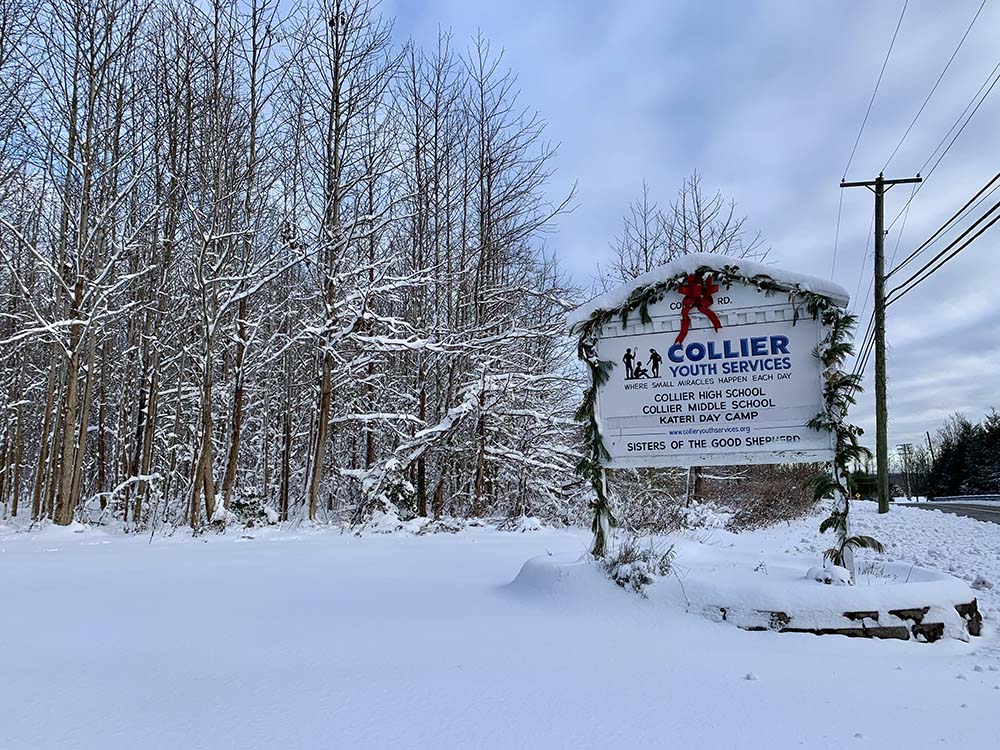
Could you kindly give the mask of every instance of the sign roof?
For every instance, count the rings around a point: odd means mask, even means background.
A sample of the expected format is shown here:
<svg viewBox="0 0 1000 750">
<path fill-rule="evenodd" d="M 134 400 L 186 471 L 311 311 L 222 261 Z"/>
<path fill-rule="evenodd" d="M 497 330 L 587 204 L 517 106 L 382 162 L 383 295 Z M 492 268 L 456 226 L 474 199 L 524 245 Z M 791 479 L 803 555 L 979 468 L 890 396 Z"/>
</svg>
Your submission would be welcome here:
<svg viewBox="0 0 1000 750">
<path fill-rule="evenodd" d="M 846 307 L 850 296 L 845 288 L 833 281 L 782 269 L 778 267 L 753 261 L 714 254 L 698 254 L 685 255 L 656 268 L 579 306 L 568 315 L 567 324 L 571 329 L 589 319 L 592 314 L 599 310 L 613 310 L 622 306 L 634 289 L 662 282 L 682 274 L 692 274 L 702 267 L 735 266 L 741 275 L 750 278 L 760 275 L 769 277 L 779 284 L 793 286 L 827 297 L 839 306 Z"/>
</svg>

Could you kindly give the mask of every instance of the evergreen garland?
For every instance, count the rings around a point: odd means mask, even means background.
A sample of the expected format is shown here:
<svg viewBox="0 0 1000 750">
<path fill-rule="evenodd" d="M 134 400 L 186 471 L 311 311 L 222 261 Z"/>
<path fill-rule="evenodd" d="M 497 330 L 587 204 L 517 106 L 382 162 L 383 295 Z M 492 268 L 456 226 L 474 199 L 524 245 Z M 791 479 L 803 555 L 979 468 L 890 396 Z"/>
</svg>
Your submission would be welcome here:
<svg viewBox="0 0 1000 750">
<path fill-rule="evenodd" d="M 846 422 L 847 409 L 856 402 L 856 394 L 861 390 L 860 377 L 845 373 L 842 368 L 846 358 L 853 353 L 852 334 L 857 319 L 826 296 L 804 289 L 800 285 L 780 282 L 765 274 L 744 276 L 735 264 L 718 267 L 700 266 L 694 274 L 701 278 L 710 273 L 716 283 L 728 289 L 735 283 L 750 285 L 766 295 L 787 293 L 794 310 L 793 323 L 804 313 L 821 322 L 829 332 L 813 353 L 823 365 L 825 407 L 807 425 L 814 429 L 834 434 L 835 448 L 832 474 L 821 473 L 811 482 L 816 500 L 842 498 L 842 502 L 820 526 L 821 533 L 833 529 L 837 534 L 837 541 L 825 554 L 834 564 L 843 565 L 845 550 L 865 547 L 882 551 L 882 545 L 870 536 L 848 536 L 849 492 L 846 484 L 850 464 L 871 455 L 857 440 L 863 430 Z M 635 288 L 619 308 L 595 310 L 587 320 L 574 325 L 573 332 L 578 334 L 578 356 L 590 370 L 591 385 L 586 390 L 575 418 L 584 426 L 584 455 L 577 467 L 577 473 L 591 484 L 595 495 L 592 502 L 594 542 L 591 551 L 595 557 L 604 557 L 609 529 L 616 524 L 601 462 L 611 457 L 604 444 L 596 414 L 597 389 L 608 381 L 614 362 L 598 359 L 597 342 L 604 325 L 619 317 L 623 328 L 636 311 L 643 323 L 650 323 L 649 306 L 675 291 L 687 280 L 689 272 L 681 272 L 670 278 Z"/>
<path fill-rule="evenodd" d="M 601 327 L 588 326 L 578 342 L 578 357 L 585 362 L 590 372 L 591 387 L 585 389 L 582 402 L 575 415 L 576 420 L 583 423 L 585 449 L 576 469 L 578 475 L 589 481 L 594 491 L 594 498 L 590 504 L 594 514 L 592 525 L 594 541 L 591 551 L 595 557 L 603 558 L 610 529 L 617 524 L 608 496 L 602 462 L 610 457 L 602 438 L 596 415 L 596 405 L 597 389 L 608 381 L 613 366 L 613 362 L 600 360 L 596 353 L 596 339 Z"/>
<path fill-rule="evenodd" d="M 835 439 L 835 451 L 832 474 L 819 474 L 811 481 L 816 501 L 830 500 L 835 503 L 830 515 L 820 524 L 820 533 L 833 530 L 837 537 L 833 546 L 826 550 L 824 557 L 839 566 L 845 566 L 845 552 L 849 549 L 869 548 L 879 552 L 885 551 L 880 542 L 869 535 L 849 535 L 850 492 L 848 485 L 850 466 L 870 457 L 871 452 L 857 441 L 863 430 L 845 420 L 849 408 L 856 403 L 856 396 L 861 390 L 860 375 L 846 374 L 842 368 L 846 358 L 853 353 L 852 334 L 857 318 L 827 301 L 825 308 L 811 308 L 828 330 L 827 335 L 814 353 L 823 364 L 825 409 L 807 423 L 810 428 L 832 432 Z"/>
</svg>

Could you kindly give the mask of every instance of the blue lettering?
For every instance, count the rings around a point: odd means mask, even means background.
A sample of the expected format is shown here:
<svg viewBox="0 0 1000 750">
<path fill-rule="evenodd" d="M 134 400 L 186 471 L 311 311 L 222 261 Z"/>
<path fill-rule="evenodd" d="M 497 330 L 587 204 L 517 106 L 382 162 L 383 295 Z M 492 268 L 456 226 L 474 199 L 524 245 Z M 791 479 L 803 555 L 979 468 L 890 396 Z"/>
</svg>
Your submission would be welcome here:
<svg viewBox="0 0 1000 750">
<path fill-rule="evenodd" d="M 697 362 L 706 359 L 710 360 L 761 357 L 771 355 L 790 355 L 790 344 L 788 336 L 773 335 L 738 339 L 739 340 L 724 339 L 721 343 L 717 341 L 701 342 L 692 342 L 686 345 L 674 344 L 667 349 L 667 357 L 672 363 L 682 364 L 686 361 Z M 790 357 L 786 356 L 781 358 L 776 357 L 770 368 L 781 369 L 781 363 L 788 363 L 784 367 L 791 367 Z"/>
</svg>

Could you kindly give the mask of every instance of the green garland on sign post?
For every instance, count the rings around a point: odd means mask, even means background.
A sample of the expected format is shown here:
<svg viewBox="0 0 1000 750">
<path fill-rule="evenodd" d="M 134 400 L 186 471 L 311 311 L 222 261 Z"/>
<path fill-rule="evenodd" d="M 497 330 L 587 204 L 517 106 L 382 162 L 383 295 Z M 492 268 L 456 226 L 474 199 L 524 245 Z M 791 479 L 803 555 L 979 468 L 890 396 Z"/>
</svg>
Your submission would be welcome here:
<svg viewBox="0 0 1000 750">
<path fill-rule="evenodd" d="M 849 496 L 846 482 L 850 465 L 870 455 L 869 451 L 857 441 L 863 430 L 846 422 L 847 412 L 861 390 L 860 377 L 843 371 L 843 363 L 853 353 L 852 334 L 857 319 L 826 296 L 803 288 L 798 284 L 781 282 L 765 274 L 743 275 L 735 264 L 719 266 L 700 266 L 694 273 L 699 278 L 711 273 L 715 282 L 728 289 L 735 283 L 746 284 L 769 296 L 778 293 L 787 293 L 794 310 L 793 323 L 804 313 L 821 322 L 829 332 L 813 353 L 823 365 L 824 389 L 824 410 L 807 423 L 810 428 L 831 433 L 834 438 L 833 472 L 819 475 L 811 483 L 815 499 L 842 500 L 820 526 L 821 533 L 831 529 L 837 533 L 836 543 L 825 554 L 834 564 L 843 565 L 846 551 L 864 547 L 882 551 L 882 545 L 871 537 L 849 535 Z M 595 310 L 588 319 L 575 325 L 572 331 L 578 334 L 578 357 L 589 369 L 590 384 L 576 413 L 576 419 L 583 424 L 584 455 L 577 466 L 577 473 L 591 484 L 594 494 L 592 502 L 594 542 L 590 552 L 596 557 L 604 557 L 609 529 L 617 525 L 608 491 L 604 463 L 610 456 L 604 444 L 596 411 L 597 389 L 607 382 L 615 362 L 599 359 L 596 344 L 604 326 L 619 317 L 623 328 L 632 314 L 638 313 L 643 323 L 650 323 L 649 306 L 678 290 L 691 274 L 683 272 L 665 280 L 637 287 L 618 308 Z"/>
<path fill-rule="evenodd" d="M 607 492 L 606 473 L 602 463 L 611 456 L 604 445 L 596 415 L 596 405 L 597 389 L 608 381 L 613 365 L 611 361 L 602 361 L 597 357 L 595 332 L 600 330 L 588 326 L 588 331 L 581 335 L 578 345 L 578 356 L 587 366 L 590 372 L 591 386 L 584 391 L 583 400 L 575 415 L 576 420 L 583 423 L 585 451 L 576 468 L 578 475 L 589 481 L 594 491 L 594 499 L 590 502 L 594 513 L 592 525 L 594 540 L 591 551 L 595 557 L 603 557 L 610 529 L 617 524 Z"/>
<path fill-rule="evenodd" d="M 857 319 L 838 308 L 834 307 L 819 313 L 828 329 L 828 334 L 815 353 L 824 367 L 824 393 L 825 409 L 807 423 L 810 428 L 832 432 L 835 440 L 835 452 L 832 474 L 819 474 L 811 481 L 816 501 L 829 500 L 835 502 L 831 514 L 820 525 L 821 534 L 833 529 L 837 536 L 835 544 L 824 553 L 824 557 L 836 565 L 844 567 L 849 554 L 857 549 L 866 548 L 884 553 L 883 544 L 869 535 L 851 535 L 849 525 L 850 495 L 847 481 L 851 465 L 870 457 L 872 453 L 857 441 L 863 430 L 846 422 L 845 417 L 850 407 L 856 403 L 856 394 L 861 391 L 860 376 L 843 372 L 843 365 L 847 357 L 853 353 L 852 332 Z"/>
</svg>

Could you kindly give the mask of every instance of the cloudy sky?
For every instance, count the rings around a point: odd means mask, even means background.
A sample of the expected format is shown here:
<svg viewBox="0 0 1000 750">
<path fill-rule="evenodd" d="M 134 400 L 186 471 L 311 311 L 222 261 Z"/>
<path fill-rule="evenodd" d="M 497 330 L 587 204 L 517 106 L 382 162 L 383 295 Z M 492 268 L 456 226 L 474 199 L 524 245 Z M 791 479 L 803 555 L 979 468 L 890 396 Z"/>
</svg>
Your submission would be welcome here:
<svg viewBox="0 0 1000 750">
<path fill-rule="evenodd" d="M 509 0 L 501 2 L 387 0 L 385 13 L 396 17 L 396 35 L 430 44 L 440 24 L 464 44 L 480 28 L 518 76 L 524 103 L 539 110 L 548 122 L 548 138 L 561 144 L 551 189 L 554 199 L 578 184 L 577 209 L 563 218 L 548 242 L 578 283 L 588 286 L 628 207 L 646 179 L 659 203 L 666 205 L 685 176 L 697 168 L 707 189 L 731 196 L 772 247 L 770 261 L 788 268 L 834 278 L 849 289 L 866 323 L 870 310 L 872 193 L 860 188 L 844 192 L 836 265 L 834 247 L 842 177 L 903 4 L 901 0 L 834 0 L 757 2 Z M 999 226 L 889 309 L 890 444 L 920 441 L 954 410 L 976 418 L 998 405 L 1000 266 L 995 259 L 1000 243 Z M 979 9 L 982 0 L 910 0 L 867 124 L 846 178 L 872 179 L 885 164 Z M 893 225 L 886 240 L 887 256 L 906 257 L 1000 169 L 1000 88 L 998 84 L 913 200 L 908 213 Z M 942 82 L 886 170 L 886 177 L 906 177 L 931 167 L 927 160 L 1000 61 L 1000 1 L 989 0 Z M 866 395 L 851 417 L 873 438 L 871 364 Z M 911 186 L 899 186 L 887 193 L 887 223 L 901 211 L 911 194 Z"/>
</svg>

